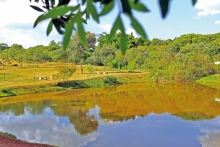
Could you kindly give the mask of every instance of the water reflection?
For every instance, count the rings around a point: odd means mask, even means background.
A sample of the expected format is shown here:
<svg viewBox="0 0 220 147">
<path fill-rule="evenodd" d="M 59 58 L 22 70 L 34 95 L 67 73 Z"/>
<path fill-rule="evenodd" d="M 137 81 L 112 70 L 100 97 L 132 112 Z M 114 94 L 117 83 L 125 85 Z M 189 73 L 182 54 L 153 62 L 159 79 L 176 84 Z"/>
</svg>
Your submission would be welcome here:
<svg viewBox="0 0 220 147">
<path fill-rule="evenodd" d="M 90 130 L 91 132 L 85 136 L 80 135 L 76 130 L 73 124 L 70 122 L 68 117 L 62 117 L 54 115 L 53 111 L 49 108 L 45 108 L 40 115 L 34 115 L 30 113 L 27 109 L 24 110 L 24 114 L 17 116 L 12 113 L 2 114 L 0 116 L 1 120 L 0 121 L 1 126 L 0 127 L 0 131 L 3 132 L 7 132 L 13 134 L 18 138 L 22 140 L 24 140 L 32 142 L 44 143 L 59 146 L 64 147 L 83 146 L 87 144 L 88 142 L 96 140 L 98 133 Z"/>
<path fill-rule="evenodd" d="M 196 84 L 187 84 L 152 85 L 142 84 L 132 84 L 108 87 L 108 88 L 91 89 L 71 90 L 63 92 L 23 96 L 4 99 L 0 99 L 0 131 L 11 133 L 24 140 L 63 146 L 77 146 L 81 145 L 94 146 L 178 146 L 214 146 L 217 139 L 219 139 L 220 133 L 219 114 L 220 116 L 220 103 L 215 100 L 216 97 L 220 97 L 220 91 Z"/>
</svg>

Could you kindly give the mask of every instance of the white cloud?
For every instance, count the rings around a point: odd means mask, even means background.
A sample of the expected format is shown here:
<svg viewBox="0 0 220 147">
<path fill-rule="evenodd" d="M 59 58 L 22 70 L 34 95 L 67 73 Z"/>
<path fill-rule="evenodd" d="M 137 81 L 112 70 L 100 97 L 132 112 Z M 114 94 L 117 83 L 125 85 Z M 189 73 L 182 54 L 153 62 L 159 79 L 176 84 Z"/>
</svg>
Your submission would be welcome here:
<svg viewBox="0 0 220 147">
<path fill-rule="evenodd" d="M 216 130 L 212 131 L 205 131 L 206 134 L 200 137 L 199 138 L 200 144 L 201 142 L 202 147 L 206 147 L 210 146 L 211 147 L 215 147 L 219 146 L 220 142 L 220 132 L 219 130 Z"/>
<path fill-rule="evenodd" d="M 35 28 L 33 28 L 33 24 L 36 19 L 41 13 L 36 11 L 32 9 L 29 5 L 36 5 L 41 7 L 43 3 L 39 2 L 40 3 L 31 2 L 28 0 L 7 0 L 5 1 L 0 1 L 0 17 L 1 21 L 0 26 L 0 43 L 3 42 L 8 44 L 9 45 L 16 44 L 20 44 L 28 48 L 28 47 L 42 44 L 45 42 L 49 42 L 52 40 L 60 41 L 61 36 L 56 33 L 55 32 L 55 31 L 52 32 L 50 37 L 46 37 L 46 30 L 48 22 L 49 21 L 46 21 L 40 24 Z"/>
<path fill-rule="evenodd" d="M 101 22 L 103 23 L 98 24 L 98 27 L 103 28 L 101 29 L 105 30 L 106 33 L 110 33 L 110 31 L 112 27 L 112 25 L 105 22 Z"/>
<path fill-rule="evenodd" d="M 219 14 L 220 12 L 220 0 L 198 0 L 197 4 L 196 4 L 195 8 L 200 10 L 197 14 L 197 18 L 204 16 Z"/>
<path fill-rule="evenodd" d="M 105 22 L 98 24 L 98 27 L 104 30 L 105 30 L 106 33 L 110 33 L 110 31 L 112 27 L 112 25 Z M 127 28 L 126 30 L 126 34 L 131 34 L 132 33 L 134 37 L 138 37 L 139 36 L 134 29 L 130 28 Z M 118 29 L 116 33 L 119 33 L 121 31 L 119 30 Z"/>
<path fill-rule="evenodd" d="M 58 146 L 63 147 L 73 147 L 86 146 L 87 143 L 95 141 L 99 135 L 98 132 L 94 131 L 89 134 L 85 136 L 82 136 L 78 133 L 76 131 L 73 124 L 69 123 L 69 122 L 68 118 L 55 116 L 52 110 L 48 108 L 44 110 L 44 114 L 46 114 L 46 112 L 51 115 L 40 115 L 36 117 L 37 116 L 31 115 L 25 108 L 25 113 L 19 117 L 16 116 L 10 113 L 8 114 L 1 114 L 0 116 L 1 120 L 0 125 L 1 125 L 0 130 L 2 132 L 7 132 L 16 136 L 18 139 L 23 140 L 30 142 L 34 142 L 44 144 L 49 144 Z M 10 119 L 7 118 L 9 117 Z"/>
<path fill-rule="evenodd" d="M 134 37 L 138 37 L 138 36 L 135 30 L 130 28 L 129 27 L 126 31 L 126 34 L 131 34 L 132 32 Z"/>
<path fill-rule="evenodd" d="M 216 24 L 220 24 L 220 20 L 219 20 L 214 23 Z"/>
</svg>

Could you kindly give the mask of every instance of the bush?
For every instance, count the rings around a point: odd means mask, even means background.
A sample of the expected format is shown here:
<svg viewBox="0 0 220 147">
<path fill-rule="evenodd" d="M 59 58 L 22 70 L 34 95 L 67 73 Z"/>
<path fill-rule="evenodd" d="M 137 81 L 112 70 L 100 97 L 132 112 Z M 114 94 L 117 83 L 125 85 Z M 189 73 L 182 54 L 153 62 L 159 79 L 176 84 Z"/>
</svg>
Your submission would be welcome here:
<svg viewBox="0 0 220 147">
<path fill-rule="evenodd" d="M 62 78 L 63 79 L 67 79 L 72 76 L 72 74 L 76 71 L 76 67 L 75 66 L 73 67 L 62 67 L 60 70 L 60 74 Z"/>
<path fill-rule="evenodd" d="M 117 78 L 112 76 L 106 76 L 104 80 L 104 83 L 107 84 L 116 84 L 117 82 Z"/>
<path fill-rule="evenodd" d="M 86 69 L 88 73 L 88 75 L 93 73 L 93 66 L 91 64 L 87 64 L 89 65 L 86 65 Z"/>
<path fill-rule="evenodd" d="M 4 93 L 8 93 L 8 90 L 4 89 L 0 90 Z"/>
</svg>

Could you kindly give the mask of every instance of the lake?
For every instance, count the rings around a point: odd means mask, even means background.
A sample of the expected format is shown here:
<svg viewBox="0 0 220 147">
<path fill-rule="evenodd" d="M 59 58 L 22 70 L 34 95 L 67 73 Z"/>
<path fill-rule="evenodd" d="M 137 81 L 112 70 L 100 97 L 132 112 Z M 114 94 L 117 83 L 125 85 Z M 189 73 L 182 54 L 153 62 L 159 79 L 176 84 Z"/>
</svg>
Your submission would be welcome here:
<svg viewBox="0 0 220 147">
<path fill-rule="evenodd" d="M 83 146 L 90 147 L 120 147 L 124 146 L 129 147 L 195 147 L 220 147 L 220 100 L 220 90 L 206 87 L 195 83 L 175 84 L 154 84 L 140 83 L 138 84 L 128 84 L 101 88 L 79 89 L 50 93 L 12 97 L 0 99 L 0 132 L 6 132 L 14 135 L 19 139 L 31 142 L 44 143 L 64 147 L 79 147 Z"/>
</svg>

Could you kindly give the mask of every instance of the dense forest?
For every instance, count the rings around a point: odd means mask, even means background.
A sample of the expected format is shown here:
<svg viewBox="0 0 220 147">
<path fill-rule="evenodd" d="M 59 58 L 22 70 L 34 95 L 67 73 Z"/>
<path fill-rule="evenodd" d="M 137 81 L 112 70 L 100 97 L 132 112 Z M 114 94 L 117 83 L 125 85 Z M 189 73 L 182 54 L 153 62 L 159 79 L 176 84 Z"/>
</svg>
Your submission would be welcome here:
<svg viewBox="0 0 220 147">
<path fill-rule="evenodd" d="M 66 50 L 62 50 L 62 43 L 53 41 L 50 42 L 49 46 L 40 45 L 31 47 L 25 50 L 22 45 L 16 44 L 9 46 L 4 43 L 0 44 L 0 61 L 1 66 L 19 65 L 22 69 L 23 62 L 28 62 L 31 66 L 36 67 L 41 63 L 46 62 L 54 62 L 71 63 L 81 65 L 81 67 L 86 64 L 91 65 L 97 65 L 111 68 L 124 69 L 131 71 L 136 70 L 149 71 L 151 79 L 155 81 L 175 80 L 180 82 L 185 81 L 190 81 L 213 74 L 220 72 L 220 66 L 214 63 L 220 60 L 220 33 L 207 35 L 195 34 L 187 34 L 171 39 L 163 40 L 156 38 L 149 40 L 144 39 L 140 37 L 134 37 L 133 34 L 127 34 L 127 40 L 128 40 L 126 53 L 124 55 L 120 50 L 120 33 L 116 34 L 112 40 L 108 43 L 108 34 L 104 33 L 99 35 L 93 34 L 95 33 L 86 32 L 87 44 L 87 49 L 81 44 L 77 32 L 72 37 L 69 45 Z M 83 72 L 83 68 L 81 68 L 82 74 Z"/>
</svg>

